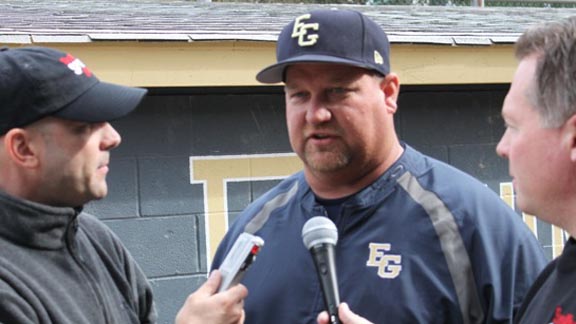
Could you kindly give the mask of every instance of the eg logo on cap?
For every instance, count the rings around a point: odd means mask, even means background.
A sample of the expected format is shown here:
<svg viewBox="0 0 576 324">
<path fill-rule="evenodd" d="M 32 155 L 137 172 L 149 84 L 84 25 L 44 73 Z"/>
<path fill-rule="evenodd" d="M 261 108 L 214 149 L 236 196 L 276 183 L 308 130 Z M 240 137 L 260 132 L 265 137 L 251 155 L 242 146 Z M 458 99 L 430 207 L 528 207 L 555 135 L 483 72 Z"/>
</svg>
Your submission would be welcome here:
<svg viewBox="0 0 576 324">
<path fill-rule="evenodd" d="M 306 14 L 296 18 L 294 25 L 293 31 L 291 35 L 292 38 L 298 38 L 298 43 L 301 47 L 310 46 L 314 45 L 317 41 L 319 36 L 318 34 L 308 34 L 308 30 L 318 31 L 319 27 L 319 23 L 305 23 L 301 21 L 312 18 L 310 14 Z M 303 38 L 307 35 L 306 39 Z"/>
</svg>

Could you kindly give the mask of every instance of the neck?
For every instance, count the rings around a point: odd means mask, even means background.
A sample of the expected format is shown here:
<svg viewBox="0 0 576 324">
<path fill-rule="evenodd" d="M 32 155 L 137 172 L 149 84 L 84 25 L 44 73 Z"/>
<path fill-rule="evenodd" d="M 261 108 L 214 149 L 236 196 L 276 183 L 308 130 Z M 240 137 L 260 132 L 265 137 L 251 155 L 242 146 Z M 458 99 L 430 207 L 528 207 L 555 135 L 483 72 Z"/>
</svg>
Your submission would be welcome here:
<svg viewBox="0 0 576 324">
<path fill-rule="evenodd" d="M 35 201 L 34 196 L 34 190 L 39 187 L 36 182 L 35 177 L 31 176 L 23 171 L 22 173 L 20 169 L 6 167 L 4 170 L 0 171 L 0 190 L 11 196 L 32 201 Z"/>
<path fill-rule="evenodd" d="M 306 179 L 314 193 L 318 196 L 325 199 L 337 199 L 355 194 L 375 181 L 393 164 L 399 159 L 404 150 L 400 143 L 395 143 L 388 152 L 387 157 L 382 161 L 373 165 L 363 165 L 365 166 L 350 165 L 340 170 L 329 172 L 317 172 L 307 167 L 304 169 Z"/>
</svg>

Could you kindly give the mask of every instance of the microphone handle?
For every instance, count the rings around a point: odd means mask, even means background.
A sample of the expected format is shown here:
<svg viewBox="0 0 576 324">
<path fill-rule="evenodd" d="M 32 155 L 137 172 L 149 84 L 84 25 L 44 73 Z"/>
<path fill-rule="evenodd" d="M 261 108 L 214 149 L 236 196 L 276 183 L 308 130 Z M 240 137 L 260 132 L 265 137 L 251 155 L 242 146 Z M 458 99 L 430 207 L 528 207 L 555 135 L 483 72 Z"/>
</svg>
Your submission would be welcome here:
<svg viewBox="0 0 576 324">
<path fill-rule="evenodd" d="M 334 246 L 331 244 L 320 244 L 312 247 L 311 252 L 314 257 L 316 269 L 319 277 L 324 298 L 324 303 L 330 319 L 330 324 L 342 324 L 338 316 L 338 308 L 340 301 L 335 262 L 335 255 Z"/>
</svg>

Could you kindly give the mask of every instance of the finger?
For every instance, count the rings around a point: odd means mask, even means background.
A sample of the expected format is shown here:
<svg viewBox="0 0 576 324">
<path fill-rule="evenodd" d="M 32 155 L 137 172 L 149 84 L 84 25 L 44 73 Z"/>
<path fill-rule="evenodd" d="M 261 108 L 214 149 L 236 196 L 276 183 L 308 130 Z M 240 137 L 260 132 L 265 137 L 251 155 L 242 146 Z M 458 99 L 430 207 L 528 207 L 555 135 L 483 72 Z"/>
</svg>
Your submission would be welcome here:
<svg viewBox="0 0 576 324">
<path fill-rule="evenodd" d="M 350 309 L 348 304 L 344 302 L 340 304 L 338 313 L 343 322 L 350 322 L 354 320 L 357 320 L 357 315 L 353 312 Z"/>
<path fill-rule="evenodd" d="M 341 303 L 339 307 L 339 311 L 338 313 L 342 323 L 368 324 L 372 324 L 372 323 L 362 317 L 351 311 L 347 303 Z"/>
<path fill-rule="evenodd" d="M 328 324 L 329 318 L 328 313 L 326 311 L 322 311 L 324 312 L 319 313 L 317 317 L 317 323 L 320 324 Z"/>
<path fill-rule="evenodd" d="M 218 289 L 220 285 L 221 281 L 221 274 L 219 270 L 215 270 L 213 271 L 212 271 L 209 277 L 205 283 L 198 288 L 197 292 L 203 295 L 207 295 L 209 296 L 215 294 Z"/>
<path fill-rule="evenodd" d="M 352 313 L 352 312 L 349 307 L 349 306 L 346 302 L 342 302 L 339 307 L 340 307 L 342 312 L 347 313 Z"/>
<path fill-rule="evenodd" d="M 241 302 L 246 298 L 248 294 L 248 290 L 245 286 L 241 284 L 238 284 L 228 289 L 227 293 L 228 293 L 230 297 L 240 302 Z"/>
<path fill-rule="evenodd" d="M 238 323 L 239 324 L 243 324 L 245 320 L 245 312 L 246 311 L 242 310 L 241 315 L 241 317 Z"/>
</svg>

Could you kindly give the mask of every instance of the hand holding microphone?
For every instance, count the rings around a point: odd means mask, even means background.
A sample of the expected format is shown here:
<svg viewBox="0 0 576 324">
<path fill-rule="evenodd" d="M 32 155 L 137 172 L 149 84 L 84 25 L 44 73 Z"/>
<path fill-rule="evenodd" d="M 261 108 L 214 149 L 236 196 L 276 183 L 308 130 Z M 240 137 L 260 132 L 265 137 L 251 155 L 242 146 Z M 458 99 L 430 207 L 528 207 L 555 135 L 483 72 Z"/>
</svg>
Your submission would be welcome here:
<svg viewBox="0 0 576 324">
<path fill-rule="evenodd" d="M 308 220 L 304 225 L 302 231 L 302 236 L 304 244 L 310 251 L 312 255 L 320 282 L 324 297 L 325 307 L 328 313 L 330 324 L 339 324 L 341 323 L 338 317 L 338 306 L 340 303 L 335 262 L 335 253 L 334 249 L 338 239 L 338 233 L 336 227 L 332 221 L 326 217 L 320 216 L 315 216 Z"/>
<path fill-rule="evenodd" d="M 346 303 L 341 303 L 339 307 L 339 317 L 342 324 L 373 324 L 373 323 L 351 311 L 349 307 Z M 317 320 L 317 324 L 329 324 L 329 317 L 327 312 L 323 311 L 318 315 Z"/>
</svg>

